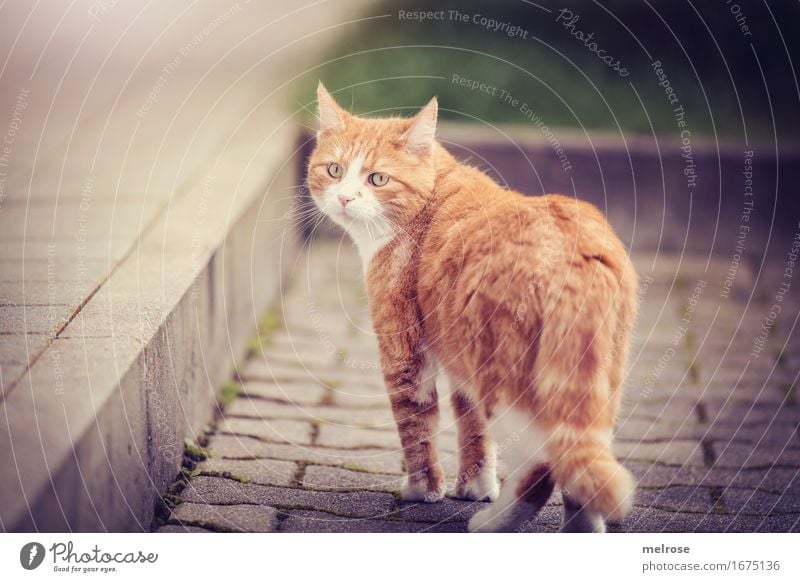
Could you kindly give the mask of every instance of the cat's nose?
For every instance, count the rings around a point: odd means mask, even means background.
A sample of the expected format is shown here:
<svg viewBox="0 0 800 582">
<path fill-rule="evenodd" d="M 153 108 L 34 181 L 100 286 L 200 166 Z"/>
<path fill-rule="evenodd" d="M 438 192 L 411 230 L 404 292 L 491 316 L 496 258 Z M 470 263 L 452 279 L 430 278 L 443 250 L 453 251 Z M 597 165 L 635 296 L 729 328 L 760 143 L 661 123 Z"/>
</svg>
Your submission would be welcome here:
<svg viewBox="0 0 800 582">
<path fill-rule="evenodd" d="M 344 194 L 340 194 L 339 193 L 338 198 L 344 208 L 347 204 L 355 199 L 355 196 L 349 196 Z"/>
</svg>

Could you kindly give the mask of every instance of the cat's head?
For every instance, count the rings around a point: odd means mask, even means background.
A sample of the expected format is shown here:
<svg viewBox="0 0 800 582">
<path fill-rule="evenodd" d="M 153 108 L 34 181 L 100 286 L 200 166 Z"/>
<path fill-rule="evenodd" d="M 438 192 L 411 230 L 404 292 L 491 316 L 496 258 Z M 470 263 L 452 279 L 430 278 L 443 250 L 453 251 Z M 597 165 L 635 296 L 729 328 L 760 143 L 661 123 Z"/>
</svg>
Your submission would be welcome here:
<svg viewBox="0 0 800 582">
<path fill-rule="evenodd" d="M 385 242 L 404 229 L 410 220 L 419 213 L 430 196 L 435 176 L 433 157 L 438 106 L 434 97 L 415 117 L 370 119 L 357 117 L 342 110 L 320 82 L 318 89 L 319 127 L 316 146 L 309 160 L 308 183 L 314 200 L 323 213 L 348 231 L 360 248 L 372 240 Z"/>
</svg>

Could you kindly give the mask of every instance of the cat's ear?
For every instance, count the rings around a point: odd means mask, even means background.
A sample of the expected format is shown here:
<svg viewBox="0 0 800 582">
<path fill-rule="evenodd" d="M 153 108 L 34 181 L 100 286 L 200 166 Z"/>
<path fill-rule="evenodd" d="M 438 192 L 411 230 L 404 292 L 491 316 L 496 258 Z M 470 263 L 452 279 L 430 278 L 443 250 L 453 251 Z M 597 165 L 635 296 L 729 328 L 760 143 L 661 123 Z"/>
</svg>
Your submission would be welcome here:
<svg viewBox="0 0 800 582">
<path fill-rule="evenodd" d="M 320 81 L 317 88 L 318 108 L 318 116 L 320 120 L 320 125 L 318 135 L 337 130 L 342 129 L 346 118 L 349 115 L 342 109 L 338 105 Z"/>
<path fill-rule="evenodd" d="M 435 97 L 415 116 L 413 123 L 405 136 L 407 149 L 413 153 L 425 153 L 432 149 L 435 138 L 436 127 L 438 115 L 438 103 Z"/>
</svg>

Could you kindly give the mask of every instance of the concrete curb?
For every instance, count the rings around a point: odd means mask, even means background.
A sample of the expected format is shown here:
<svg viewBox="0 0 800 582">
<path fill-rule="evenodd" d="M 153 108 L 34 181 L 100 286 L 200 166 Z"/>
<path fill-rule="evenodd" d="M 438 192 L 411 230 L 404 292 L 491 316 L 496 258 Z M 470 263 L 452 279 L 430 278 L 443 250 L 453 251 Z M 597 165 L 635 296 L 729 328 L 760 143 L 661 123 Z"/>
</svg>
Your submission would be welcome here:
<svg viewBox="0 0 800 582">
<path fill-rule="evenodd" d="M 7 531 L 149 531 L 155 500 L 178 472 L 185 437 L 193 438 L 211 418 L 215 409 L 216 389 L 228 378 L 260 313 L 279 293 L 283 272 L 297 248 L 288 225 L 290 200 L 286 193 L 294 185 L 297 162 L 287 158 L 295 138 L 292 128 L 279 129 L 256 152 L 228 150 L 202 178 L 186 185 L 190 191 L 169 206 L 132 252 L 53 341 L 2 404 L 0 415 L 0 460 L 5 468 L 0 506 L 0 526 Z"/>
</svg>

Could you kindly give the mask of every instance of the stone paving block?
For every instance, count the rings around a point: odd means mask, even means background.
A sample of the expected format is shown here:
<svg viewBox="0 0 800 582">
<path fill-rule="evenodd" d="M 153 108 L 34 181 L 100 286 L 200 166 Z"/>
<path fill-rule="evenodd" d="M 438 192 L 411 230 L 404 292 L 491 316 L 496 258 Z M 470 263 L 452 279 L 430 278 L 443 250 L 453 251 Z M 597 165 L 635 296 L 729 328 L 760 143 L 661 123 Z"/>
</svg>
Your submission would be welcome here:
<svg viewBox="0 0 800 582">
<path fill-rule="evenodd" d="M 660 488 L 679 485 L 725 488 L 730 487 L 757 489 L 765 491 L 780 492 L 800 489 L 800 472 L 796 469 L 781 468 L 777 467 L 764 470 L 750 470 L 697 466 L 672 467 L 642 462 L 626 462 L 625 466 L 632 471 L 640 487 L 647 488 Z"/>
<path fill-rule="evenodd" d="M 213 533 L 212 531 L 199 527 L 193 526 L 171 525 L 166 525 L 159 527 L 156 531 L 156 533 Z"/>
<path fill-rule="evenodd" d="M 241 477 L 252 483 L 267 485 L 287 486 L 291 485 L 299 467 L 295 462 L 274 460 L 270 459 L 246 460 L 221 459 L 212 457 L 198 464 L 198 468 L 205 474 L 218 474 L 229 473 L 234 477 Z"/>
<path fill-rule="evenodd" d="M 51 336 L 67 322 L 74 309 L 73 307 L 68 305 L 36 306 L 27 307 L 15 305 L 0 306 L 0 334 L 39 334 Z"/>
<path fill-rule="evenodd" d="M 225 435 L 216 435 L 212 441 L 210 449 L 214 457 L 242 459 L 269 458 L 327 465 L 335 465 L 356 470 L 395 474 L 402 474 L 402 454 L 397 451 L 389 451 L 381 449 L 371 449 L 349 450 L 305 447 L 276 443 L 267 443 L 252 439 Z"/>
<path fill-rule="evenodd" d="M 275 349 L 279 350 L 283 353 L 288 352 L 293 352 L 316 351 L 326 349 L 330 350 L 331 346 L 322 340 L 313 330 L 309 333 L 302 330 L 288 329 L 281 327 L 270 334 L 265 340 L 270 352 Z M 286 309 L 285 303 L 281 308 Z M 337 346 L 333 346 L 334 351 Z"/>
<path fill-rule="evenodd" d="M 736 401 L 726 401 L 722 399 L 706 399 L 705 403 L 708 417 L 711 422 L 723 421 L 764 426 L 777 422 L 796 423 L 800 421 L 800 408 L 787 406 L 761 405 Z"/>
<path fill-rule="evenodd" d="M 34 259 L 23 259 L 19 257 L 3 258 L 4 253 L 0 249 L 0 281 L 17 285 L 20 281 L 24 280 L 26 285 L 30 282 L 43 282 L 54 281 L 59 287 L 63 284 L 69 285 L 82 284 L 93 287 L 107 276 L 111 267 L 115 265 L 115 260 L 110 265 L 107 259 L 78 258 L 74 256 L 58 254 L 49 260 L 45 257 Z"/>
<path fill-rule="evenodd" d="M 375 371 L 369 371 L 361 370 L 345 367 L 339 367 L 315 375 L 319 381 L 335 388 L 340 388 L 351 392 L 361 389 L 368 390 L 372 393 L 385 393 L 386 391 L 381 375 Z"/>
<path fill-rule="evenodd" d="M 50 341 L 48 337 L 40 335 L 33 335 L 16 334 L 12 335 L 0 335 L 0 365 L 5 364 L 10 364 L 25 365 L 35 356 L 39 354 Z"/>
<path fill-rule="evenodd" d="M 313 427 L 310 423 L 304 421 L 284 420 L 258 420 L 242 418 L 224 418 L 219 423 L 218 430 L 223 433 L 237 435 L 250 436 L 274 442 L 283 442 L 298 445 L 310 445 L 312 441 Z"/>
<path fill-rule="evenodd" d="M 369 385 L 369 384 L 355 385 L 351 384 L 346 386 L 333 388 L 331 392 L 334 404 L 344 407 L 351 408 L 386 409 L 389 401 L 386 389 L 383 385 Z"/>
<path fill-rule="evenodd" d="M 800 496 L 786 492 L 780 494 L 736 488 L 728 488 L 722 491 L 723 500 L 726 511 L 733 513 L 740 513 L 761 515 L 776 514 L 800 514 Z"/>
<path fill-rule="evenodd" d="M 768 377 L 762 376 L 751 379 L 745 379 L 737 385 L 730 382 L 719 381 L 717 377 L 711 378 L 699 388 L 700 397 L 705 400 L 715 399 L 723 402 L 727 400 L 738 403 L 749 404 L 754 402 L 760 405 L 771 405 L 776 408 L 783 404 L 785 399 L 785 394 L 779 387 L 780 381 L 774 374 Z"/>
<path fill-rule="evenodd" d="M 650 507 L 639 507 L 620 524 L 609 524 L 609 532 L 655 533 L 686 532 L 702 533 L 724 531 L 734 520 L 733 516 L 710 513 L 694 513 L 672 512 Z"/>
<path fill-rule="evenodd" d="M 649 489 L 641 488 L 637 489 L 635 504 L 669 511 L 696 513 L 708 513 L 713 511 L 713 501 L 709 488 L 694 486 L 669 486 L 656 489 Z"/>
<path fill-rule="evenodd" d="M 335 425 L 320 425 L 317 440 L 317 444 L 324 446 L 344 448 L 367 447 L 385 448 L 385 449 L 402 451 L 399 437 L 396 431 L 370 429 L 358 427 Z"/>
<path fill-rule="evenodd" d="M 230 416 L 237 416 L 274 419 L 300 419 L 318 423 L 332 423 L 345 426 L 368 427 L 394 429 L 396 425 L 390 409 L 386 406 L 382 408 L 354 409 L 349 409 L 337 406 L 325 406 L 298 404 L 285 404 L 252 398 L 239 398 L 226 407 L 226 414 Z"/>
<path fill-rule="evenodd" d="M 663 422 L 667 423 L 680 422 L 691 419 L 695 411 L 695 398 L 688 399 L 684 398 L 676 399 L 642 399 L 638 395 L 625 393 L 622 400 L 618 424 L 622 424 L 628 420 L 645 420 Z"/>
<path fill-rule="evenodd" d="M 550 533 L 558 531 L 563 521 L 563 508 L 560 506 L 547 505 L 539 511 L 537 515 L 524 521 L 515 529 L 515 533 Z"/>
<path fill-rule="evenodd" d="M 319 512 L 305 510 L 289 511 L 288 517 L 282 522 L 280 531 L 290 533 L 304 533 L 308 532 L 335 533 L 343 532 L 352 533 L 453 533 L 466 531 L 466 524 L 454 523 L 435 524 L 385 520 L 347 518 Z"/>
<path fill-rule="evenodd" d="M 319 433 L 316 444 L 324 446 L 347 448 L 362 447 L 370 447 L 385 448 L 391 450 L 402 450 L 398 433 L 396 429 L 384 430 L 338 425 L 324 424 L 319 426 Z M 457 451 L 457 441 L 453 431 L 436 434 L 437 444 L 440 451 Z"/>
<path fill-rule="evenodd" d="M 26 280 L 17 282 L 0 282 L 0 306 L 18 306 L 22 305 L 35 306 L 65 305 L 77 307 L 91 290 L 87 285 L 79 283 L 60 282 L 52 285 L 46 281 L 30 281 Z"/>
<path fill-rule="evenodd" d="M 276 383 L 260 381 L 245 381 L 242 385 L 244 395 L 255 398 L 262 398 L 290 403 L 297 405 L 312 405 L 319 404 L 329 391 L 323 386 L 318 384 Z"/>
<path fill-rule="evenodd" d="M 467 521 L 478 511 L 487 507 L 488 503 L 459 500 L 448 498 L 441 501 L 432 503 L 403 502 L 395 514 L 396 518 L 408 521 L 428 522 L 435 523 L 454 521 Z"/>
<path fill-rule="evenodd" d="M 648 487 L 653 488 L 659 488 L 674 485 L 690 485 L 695 484 L 697 480 L 708 473 L 709 469 L 705 467 L 687 466 L 679 467 L 662 465 L 645 462 L 626 461 L 625 465 L 633 474 L 637 481 L 638 486 L 644 488 Z"/>
<path fill-rule="evenodd" d="M 636 419 L 622 419 L 617 424 L 614 438 L 641 442 L 666 440 L 677 438 L 681 439 L 694 438 L 697 426 L 696 420 L 692 417 L 683 417 L 683 419 L 676 418 L 672 424 L 660 420 L 656 422 Z"/>
<path fill-rule="evenodd" d="M 240 483 L 226 479 L 207 477 L 197 477 L 191 481 L 181 495 L 184 502 L 212 505 L 229 505 L 244 504 L 267 505 L 285 509 L 310 509 L 324 511 L 339 515 L 347 515 L 355 517 L 364 517 L 381 518 L 389 515 L 395 503 L 395 497 L 389 494 L 376 492 L 324 492 L 287 488 L 282 488 Z"/>
<path fill-rule="evenodd" d="M 328 370 L 335 369 L 340 365 L 335 355 L 326 352 L 322 349 L 318 348 L 314 350 L 307 348 L 303 350 L 299 350 L 293 347 L 287 348 L 281 348 L 274 346 L 270 346 L 270 349 L 265 351 L 266 356 L 265 363 L 270 367 L 274 365 L 283 366 L 292 366 L 318 374 L 323 373 Z"/>
<path fill-rule="evenodd" d="M 762 470 L 730 469 L 714 467 L 704 475 L 698 477 L 698 483 L 708 486 L 745 488 L 782 493 L 786 491 L 790 491 L 796 494 L 800 493 L 800 470 L 790 468 L 772 467 Z"/>
<path fill-rule="evenodd" d="M 246 380 L 261 380 L 273 382 L 295 381 L 302 383 L 322 383 L 322 379 L 308 371 L 293 365 L 288 365 L 284 363 L 275 363 L 268 365 L 259 355 L 250 359 L 244 364 L 239 372 L 240 376 Z"/>
<path fill-rule="evenodd" d="M 732 443 L 716 447 L 717 457 L 714 467 L 735 468 L 768 468 L 776 465 L 800 468 L 800 449 L 790 449 L 776 450 L 769 446 L 754 446 L 744 444 Z"/>
<path fill-rule="evenodd" d="M 266 506 L 245 504 L 241 505 L 210 505 L 191 503 L 181 503 L 173 511 L 169 521 L 186 526 L 198 526 L 205 529 L 241 532 L 271 532 L 276 530 L 278 523 L 278 510 L 272 507 Z"/>
<path fill-rule="evenodd" d="M 302 485 L 306 488 L 317 489 L 345 490 L 364 489 L 392 492 L 399 492 L 404 476 L 354 471 L 337 467 L 319 466 L 313 465 L 306 467 Z"/>
<path fill-rule="evenodd" d="M 104 239 L 101 244 L 95 244 L 77 245 L 74 240 L 62 239 L 55 237 L 40 238 L 36 240 L 28 240 L 24 238 L 3 238 L 0 247 L 0 259 L 10 259 L 26 263 L 26 272 L 29 263 L 40 262 L 58 266 L 58 270 L 63 270 L 62 279 L 72 277 L 76 271 L 67 271 L 67 268 L 74 269 L 83 261 L 90 262 L 99 262 L 103 260 L 113 265 L 130 249 L 132 242 L 132 237 L 125 236 L 119 237 L 110 236 Z"/>
<path fill-rule="evenodd" d="M 291 329 L 299 329 L 306 328 L 313 331 L 311 333 L 326 334 L 332 337 L 352 337 L 352 327 L 340 314 L 318 311 L 316 312 L 317 318 L 314 322 L 307 312 L 298 312 L 298 310 L 291 310 L 289 311 L 284 311 L 284 318 L 287 327 Z"/>
<path fill-rule="evenodd" d="M 729 529 L 726 531 L 757 532 L 788 532 L 795 533 L 800 532 L 800 515 L 794 515 L 788 514 L 779 516 L 769 516 L 761 518 L 757 522 L 754 518 L 750 517 L 748 521 L 744 526 L 737 529 Z"/>
<path fill-rule="evenodd" d="M 798 425 L 783 423 L 776 423 L 764 425 L 747 425 L 715 423 L 709 426 L 696 425 L 685 428 L 680 432 L 680 437 L 711 440 L 719 446 L 724 446 L 728 443 L 745 443 L 753 445 L 768 445 L 778 450 L 785 448 L 800 448 L 800 438 L 798 438 Z"/>
<path fill-rule="evenodd" d="M 5 395 L 8 390 L 10 390 L 12 384 L 18 380 L 24 372 L 26 368 L 26 366 L 22 364 L 4 364 L 0 363 L 0 395 Z"/>
<path fill-rule="evenodd" d="M 59 337 L 64 338 L 102 338 L 114 336 L 131 338 L 140 342 L 147 342 L 157 333 L 168 313 L 168 308 L 159 301 L 139 295 L 126 294 L 122 289 L 111 290 L 104 286 L 78 314 L 70 325 Z"/>
<path fill-rule="evenodd" d="M 139 234 L 149 218 L 157 209 L 152 203 L 146 207 L 139 203 L 126 203 L 119 201 L 110 204 L 95 203 L 86 212 L 70 199 L 59 200 L 57 211 L 52 207 L 15 207 L 4 208 L 0 218 L 0 230 L 4 237 L 16 237 L 36 240 L 42 238 L 48 238 L 65 243 L 73 241 L 79 235 L 91 241 L 105 241 L 111 236 L 127 235 L 132 239 Z M 80 218 L 84 218 L 84 223 L 80 224 Z M 143 216 L 146 209 L 147 215 Z"/>
<path fill-rule="evenodd" d="M 614 451 L 617 457 L 622 460 L 637 461 L 645 461 L 670 465 L 704 465 L 702 449 L 699 442 L 674 440 L 656 443 L 642 443 L 617 440 L 614 444 Z"/>
</svg>

